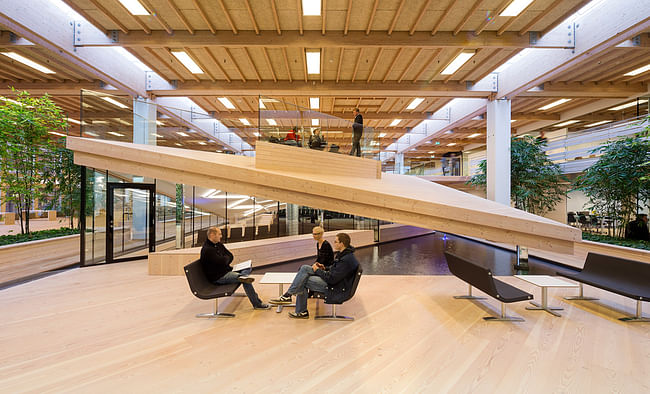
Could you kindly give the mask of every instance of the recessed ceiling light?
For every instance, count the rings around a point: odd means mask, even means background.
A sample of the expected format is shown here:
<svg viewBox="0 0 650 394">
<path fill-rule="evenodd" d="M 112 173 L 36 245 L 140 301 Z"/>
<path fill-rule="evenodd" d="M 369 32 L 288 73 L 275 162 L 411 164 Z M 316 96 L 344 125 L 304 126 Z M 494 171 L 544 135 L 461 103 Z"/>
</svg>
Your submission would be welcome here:
<svg viewBox="0 0 650 394">
<path fill-rule="evenodd" d="M 558 100 L 546 105 L 539 108 L 537 109 L 542 110 L 547 110 L 554 107 L 558 106 L 571 100 L 572 99 L 560 99 Z"/>
<path fill-rule="evenodd" d="M 197 144 L 202 145 L 207 145 L 207 143 L 203 141 L 201 141 Z"/>
<path fill-rule="evenodd" d="M 243 124 L 247 126 L 250 126 L 250 122 L 245 118 L 239 118 L 239 121 Z"/>
<path fill-rule="evenodd" d="M 306 52 L 306 56 L 307 70 L 308 74 L 320 74 L 320 50 L 310 50 Z"/>
<path fill-rule="evenodd" d="M 475 53 L 474 51 L 468 52 L 462 52 L 453 59 L 451 63 L 449 63 L 441 73 L 441 75 L 449 75 L 453 74 L 472 57 L 473 57 Z"/>
<path fill-rule="evenodd" d="M 319 124 L 319 119 L 312 119 L 311 121 L 311 125 L 314 126 L 318 126 Z"/>
<path fill-rule="evenodd" d="M 175 143 L 176 146 L 183 146 L 183 145 L 179 143 Z"/>
<path fill-rule="evenodd" d="M 414 109 L 421 104 L 424 100 L 424 98 L 416 98 L 411 101 L 411 102 L 406 108 L 407 110 L 411 110 Z"/>
<path fill-rule="evenodd" d="M 110 131 L 112 132 L 109 132 L 107 133 L 118 137 L 122 137 L 125 135 L 117 132 Z"/>
<path fill-rule="evenodd" d="M 510 123 L 513 123 L 517 121 L 518 120 L 511 120 Z"/>
<path fill-rule="evenodd" d="M 635 106 L 636 104 L 637 106 L 637 101 L 635 101 L 628 103 L 624 104 L 614 107 L 610 108 L 609 110 L 615 111 Z M 640 100 L 639 99 L 638 104 L 643 104 L 648 102 L 648 100 Z"/>
<path fill-rule="evenodd" d="M 647 65 L 624 74 L 624 76 L 635 76 L 639 74 L 644 73 L 648 71 L 650 71 L 650 64 Z"/>
<path fill-rule="evenodd" d="M 183 132 L 177 132 L 177 134 L 183 137 L 188 137 L 189 135 L 187 133 Z"/>
<path fill-rule="evenodd" d="M 379 136 L 379 138 L 383 138 L 386 137 L 387 134 L 385 133 L 380 133 Z"/>
<path fill-rule="evenodd" d="M 303 15 L 306 16 L 320 16 L 321 14 L 321 1 L 319 0 L 302 0 L 302 7 Z"/>
<path fill-rule="evenodd" d="M 163 126 L 165 125 L 164 122 L 160 121 L 156 121 L 156 124 L 159 126 Z"/>
<path fill-rule="evenodd" d="M 457 143 L 452 143 L 454 142 L 447 144 L 447 146 L 455 146 L 456 144 Z"/>
<path fill-rule="evenodd" d="M 391 123 L 389 127 L 393 127 L 398 125 L 401 121 L 401 119 L 394 119 Z"/>
<path fill-rule="evenodd" d="M 272 126 L 277 126 L 277 124 L 276 120 L 272 119 L 267 119 L 267 123 Z"/>
<path fill-rule="evenodd" d="M 517 16 L 527 7 L 534 1 L 532 0 L 513 0 L 498 16 Z"/>
<path fill-rule="evenodd" d="M 584 127 L 589 128 L 589 127 L 593 127 L 608 123 L 613 122 L 613 120 L 604 120 L 602 121 L 601 121 L 585 125 L 584 126 Z"/>
<path fill-rule="evenodd" d="M 138 0 L 119 0 L 120 3 L 133 15 L 149 15 L 149 12 L 140 4 Z"/>
<path fill-rule="evenodd" d="M 102 99 L 120 108 L 124 108 L 124 109 L 128 108 L 128 106 L 110 97 L 102 97 Z"/>
<path fill-rule="evenodd" d="M 252 134 L 256 137 L 259 137 L 260 135 L 260 133 L 259 132 L 255 132 Z"/>
<path fill-rule="evenodd" d="M 33 61 L 17 53 L 13 52 L 2 52 L 2 54 L 10 58 L 23 64 L 39 71 L 46 74 L 55 74 L 55 71 L 52 70 Z"/>
<path fill-rule="evenodd" d="M 428 154 L 433 154 L 436 152 L 433 151 L 429 151 Z"/>
<path fill-rule="evenodd" d="M 204 72 L 192 58 L 184 51 L 171 51 L 172 55 L 178 59 L 191 73 L 196 74 L 203 74 Z"/>
<path fill-rule="evenodd" d="M 313 109 L 319 109 L 319 101 L 320 101 L 318 97 L 310 97 L 309 100 L 310 104 L 310 108 Z"/>
<path fill-rule="evenodd" d="M 89 135 L 94 137 L 98 137 L 98 134 L 97 134 L 93 132 L 88 131 L 84 131 L 83 135 L 84 134 Z"/>
<path fill-rule="evenodd" d="M 235 109 L 235 107 L 229 99 L 225 97 L 221 97 L 217 99 L 228 109 Z"/>
<path fill-rule="evenodd" d="M 481 133 L 474 133 L 470 135 L 469 134 L 468 138 L 473 138 L 477 137 L 481 135 Z"/>
<path fill-rule="evenodd" d="M 163 135 L 158 134 L 156 133 L 152 133 L 152 136 L 154 136 L 158 138 L 163 138 Z"/>
<path fill-rule="evenodd" d="M 259 99 L 258 102 L 259 108 L 262 109 L 266 109 L 266 107 L 263 101 L 261 100 L 263 99 Z"/>
<path fill-rule="evenodd" d="M 570 120 L 554 125 L 553 127 L 559 128 L 563 127 L 580 122 L 579 120 Z"/>
</svg>

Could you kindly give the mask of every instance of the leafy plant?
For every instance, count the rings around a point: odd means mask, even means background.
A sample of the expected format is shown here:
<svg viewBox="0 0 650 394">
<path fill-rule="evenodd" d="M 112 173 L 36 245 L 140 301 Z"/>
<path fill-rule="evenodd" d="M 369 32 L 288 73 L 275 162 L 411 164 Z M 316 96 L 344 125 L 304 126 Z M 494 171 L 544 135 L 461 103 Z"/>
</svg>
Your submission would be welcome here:
<svg viewBox="0 0 650 394">
<path fill-rule="evenodd" d="M 564 184 L 568 181 L 562 174 L 559 166 L 550 161 L 542 149 L 544 142 L 528 136 L 522 138 L 512 138 L 511 143 L 511 198 L 516 208 L 540 215 L 552 210 L 567 192 Z M 467 183 L 484 188 L 487 183 L 487 163 L 484 159 L 478 166 L 479 172 L 470 179 Z"/>
<path fill-rule="evenodd" d="M 596 234 L 584 231 L 582 235 L 583 240 L 587 240 L 592 241 L 610 244 L 621 246 L 630 247 L 638 249 L 650 250 L 650 242 L 641 240 L 633 240 L 605 235 L 601 234 Z"/>
<path fill-rule="evenodd" d="M 59 229 L 55 229 L 36 231 L 27 234 L 5 235 L 0 235 L 0 246 L 13 244 L 27 242 L 37 240 L 46 239 L 71 235 L 80 233 L 78 229 L 72 229 L 64 227 Z"/>
<path fill-rule="evenodd" d="M 45 175 L 48 167 L 52 161 L 52 141 L 47 133 L 65 131 L 66 125 L 66 119 L 60 108 L 46 95 L 39 98 L 30 96 L 28 92 L 20 92 L 15 100 L 4 100 L 0 105 L 0 178 L 5 202 L 13 202 L 18 210 L 22 233 L 30 233 L 29 214 L 34 200 L 46 201 L 48 197 L 47 179 Z"/>
<path fill-rule="evenodd" d="M 51 201 L 48 207 L 53 208 L 60 204 L 61 211 L 70 218 L 69 228 L 74 227 L 74 216 L 79 217 L 80 203 L 81 191 L 80 193 L 81 179 L 81 174 L 80 167 L 74 164 L 73 156 L 73 152 L 65 148 L 65 138 L 61 138 L 53 147 L 52 154 L 52 160 L 46 171 L 45 175 L 47 180 L 46 189 L 50 193 Z"/>
<path fill-rule="evenodd" d="M 637 210 L 637 203 L 650 200 L 650 142 L 637 136 L 610 142 L 592 151 L 592 153 L 602 153 L 598 161 L 577 178 L 575 184 L 576 189 L 581 190 L 588 196 L 593 210 L 611 217 L 618 218 L 618 235 L 622 237 L 625 227 Z"/>
</svg>

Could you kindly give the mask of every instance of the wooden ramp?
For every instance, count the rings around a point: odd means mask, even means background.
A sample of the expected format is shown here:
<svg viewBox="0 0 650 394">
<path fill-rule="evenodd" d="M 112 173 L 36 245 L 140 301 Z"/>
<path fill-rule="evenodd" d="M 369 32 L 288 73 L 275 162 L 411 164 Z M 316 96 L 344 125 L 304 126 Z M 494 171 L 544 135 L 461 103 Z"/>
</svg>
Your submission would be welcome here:
<svg viewBox="0 0 650 394">
<path fill-rule="evenodd" d="M 411 176 L 382 173 L 377 170 L 379 163 L 372 160 L 261 142 L 257 143 L 257 158 L 101 140 L 69 137 L 66 146 L 75 152 L 75 164 L 167 180 L 173 182 L 219 189 L 317 208 L 374 218 L 425 228 L 562 253 L 572 254 L 574 242 L 581 240 L 581 231 L 555 221 L 534 215 L 431 182 Z"/>
</svg>

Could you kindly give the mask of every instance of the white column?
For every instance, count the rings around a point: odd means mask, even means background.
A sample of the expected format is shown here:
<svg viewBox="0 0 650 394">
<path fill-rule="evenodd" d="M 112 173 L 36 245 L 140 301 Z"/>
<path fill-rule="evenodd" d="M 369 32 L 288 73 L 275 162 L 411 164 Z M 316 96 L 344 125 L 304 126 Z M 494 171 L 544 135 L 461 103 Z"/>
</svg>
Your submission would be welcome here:
<svg viewBox="0 0 650 394">
<path fill-rule="evenodd" d="M 509 99 L 496 100 L 489 101 L 487 105 L 487 198 L 505 205 L 510 206 L 511 170 L 511 155 L 510 151 L 511 133 L 511 103 Z"/>
<path fill-rule="evenodd" d="M 157 107 L 151 99 L 137 98 L 133 99 L 133 142 L 139 144 L 156 145 L 156 133 Z"/>
<path fill-rule="evenodd" d="M 394 172 L 397 174 L 403 174 L 405 173 L 404 164 L 404 154 L 402 153 L 397 153 L 395 156 L 395 161 Z"/>
</svg>

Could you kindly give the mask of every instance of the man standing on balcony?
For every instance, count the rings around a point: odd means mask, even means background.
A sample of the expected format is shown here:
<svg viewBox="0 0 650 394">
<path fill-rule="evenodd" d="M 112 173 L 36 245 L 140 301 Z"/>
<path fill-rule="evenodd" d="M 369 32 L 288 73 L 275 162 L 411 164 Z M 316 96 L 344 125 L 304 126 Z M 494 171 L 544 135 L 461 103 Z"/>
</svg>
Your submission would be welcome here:
<svg viewBox="0 0 650 394">
<path fill-rule="evenodd" d="M 360 113 L 359 108 L 354 108 L 354 114 L 355 118 L 352 126 L 353 130 L 353 139 L 352 150 L 350 151 L 350 155 L 354 155 L 356 150 L 356 156 L 359 157 L 361 156 L 361 152 L 360 141 L 362 136 L 363 130 L 363 118 Z"/>
</svg>

